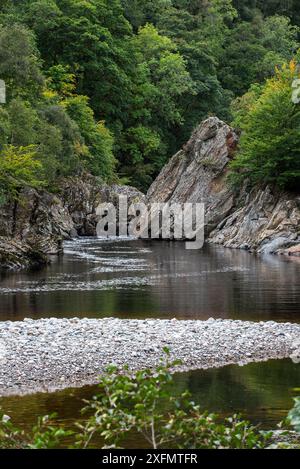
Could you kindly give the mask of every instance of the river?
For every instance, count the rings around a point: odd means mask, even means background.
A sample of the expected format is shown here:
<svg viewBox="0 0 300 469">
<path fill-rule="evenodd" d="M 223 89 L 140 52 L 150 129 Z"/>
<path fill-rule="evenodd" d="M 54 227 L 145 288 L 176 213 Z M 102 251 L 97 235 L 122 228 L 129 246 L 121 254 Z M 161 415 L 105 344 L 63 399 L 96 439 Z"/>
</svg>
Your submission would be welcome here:
<svg viewBox="0 0 300 469">
<path fill-rule="evenodd" d="M 195 319 L 222 318 L 249 320 L 300 321 L 300 263 L 300 259 L 292 259 L 273 256 L 258 257 L 247 252 L 215 246 L 207 246 L 201 251 L 186 251 L 184 243 L 132 240 L 122 240 L 102 241 L 90 238 L 65 243 L 65 255 L 56 259 L 47 269 L 30 273 L 3 274 L 0 278 L 0 320 L 21 320 L 28 316 L 35 319 L 46 317 L 99 317 L 140 318 L 150 317 L 161 318 Z"/>
<path fill-rule="evenodd" d="M 207 246 L 201 251 L 186 251 L 184 243 L 132 240 L 125 239 L 103 240 L 88 238 L 65 242 L 65 255 L 56 259 L 45 270 L 27 273 L 0 274 L 0 320 L 21 320 L 28 317 L 37 319 L 47 317 L 75 317 L 164 318 L 193 319 L 224 318 L 259 321 L 273 320 L 278 321 L 300 322 L 300 264 L 299 260 L 272 256 L 259 257 L 246 252 L 227 249 L 217 246 Z M 289 360 L 283 360 L 245 366 L 230 366 L 222 369 L 193 372 L 175 375 L 176 392 L 187 387 L 203 408 L 226 415 L 232 413 L 241 412 L 254 423 L 261 422 L 265 428 L 275 427 L 277 422 L 283 418 L 292 405 L 293 389 L 300 386 L 300 368 Z M 58 411 L 60 422 L 69 422 L 80 417 L 79 410 L 82 405 L 82 399 L 90 397 L 95 391 L 95 386 L 49 394 L 38 394 L 30 396 L 1 398 L 0 403 L 5 412 L 11 414 L 17 424 L 24 426 L 32 424 L 38 415 Z"/>
</svg>

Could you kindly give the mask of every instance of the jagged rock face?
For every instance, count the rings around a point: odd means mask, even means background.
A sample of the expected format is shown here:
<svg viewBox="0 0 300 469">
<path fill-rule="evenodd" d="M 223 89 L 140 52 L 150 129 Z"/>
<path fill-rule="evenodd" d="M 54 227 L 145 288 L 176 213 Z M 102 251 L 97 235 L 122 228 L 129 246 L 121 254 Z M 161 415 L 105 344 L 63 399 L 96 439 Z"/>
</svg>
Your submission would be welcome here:
<svg viewBox="0 0 300 469">
<path fill-rule="evenodd" d="M 36 268 L 47 264 L 48 260 L 47 256 L 39 250 L 34 248 L 25 242 L 20 242 L 15 239 L 11 239 L 3 237 L 0 237 L 0 264 L 1 268 L 6 269 Z"/>
<path fill-rule="evenodd" d="M 115 185 L 99 184 L 95 178 L 91 176 L 87 176 L 84 180 L 77 178 L 69 178 L 62 183 L 61 190 L 61 198 L 65 208 L 70 215 L 73 223 L 73 228 L 72 233 L 81 236 L 95 236 L 98 218 L 96 214 L 96 210 L 99 205 L 103 203 L 111 203 L 118 208 L 119 196 L 126 196 L 129 204 L 138 202 L 144 200 L 144 195 L 133 187 Z"/>
<path fill-rule="evenodd" d="M 227 166 L 236 148 L 238 137 L 234 130 L 215 116 L 206 120 L 197 128 L 188 142 L 168 163 L 149 189 L 147 196 L 149 203 L 159 203 L 163 202 L 178 203 L 204 203 L 206 211 L 206 225 L 208 233 L 215 228 L 230 212 L 234 205 L 234 193 L 225 182 L 227 174 Z"/>
<path fill-rule="evenodd" d="M 222 244 L 227 247 L 253 250 L 262 253 L 280 253 L 292 255 L 300 255 L 300 196 L 295 194 L 273 190 L 269 187 L 249 189 L 244 185 L 237 193 L 227 183 L 228 164 L 233 155 L 238 143 L 238 137 L 234 130 L 216 117 L 206 120 L 198 127 L 187 144 L 167 164 L 149 190 L 147 198 L 150 203 L 168 202 L 172 203 L 201 202 L 205 203 L 207 240 L 212 243 Z"/>
<path fill-rule="evenodd" d="M 14 202 L 3 207 L 0 213 L 0 220 L 1 224 L 0 231 L 0 236 L 15 240 L 18 245 L 31 246 L 35 253 L 39 251 L 45 254 L 56 254 L 61 251 L 62 239 L 69 236 L 70 231 L 73 226 L 72 220 L 69 214 L 58 197 L 44 191 L 39 192 L 31 188 L 24 188 L 20 194 L 18 201 Z"/>
<path fill-rule="evenodd" d="M 219 225 L 211 234 L 210 238 L 210 242 L 221 244 L 227 247 L 236 248 L 241 248 L 254 250 L 260 253 L 278 253 L 294 255 L 299 255 L 300 251 L 300 230 L 300 197 L 293 194 L 273 190 L 268 186 L 264 188 L 254 188 L 248 194 L 245 189 L 241 191 L 240 198 L 237 202 L 238 208 L 225 219 Z"/>
<path fill-rule="evenodd" d="M 18 201 L 10 203 L 0 207 L 0 267 L 5 269 L 35 267 L 39 265 L 44 265 L 47 261 L 47 256 L 62 253 L 62 240 L 77 236 L 95 236 L 97 223 L 96 209 L 100 203 L 108 202 L 117 205 L 119 195 L 127 195 L 129 203 L 137 202 L 143 199 L 144 195 L 132 187 L 100 184 L 97 179 L 87 175 L 84 179 L 76 178 L 67 179 L 62 182 L 60 190 L 56 196 L 45 191 L 37 191 L 31 188 L 24 188 L 20 194 Z"/>
</svg>

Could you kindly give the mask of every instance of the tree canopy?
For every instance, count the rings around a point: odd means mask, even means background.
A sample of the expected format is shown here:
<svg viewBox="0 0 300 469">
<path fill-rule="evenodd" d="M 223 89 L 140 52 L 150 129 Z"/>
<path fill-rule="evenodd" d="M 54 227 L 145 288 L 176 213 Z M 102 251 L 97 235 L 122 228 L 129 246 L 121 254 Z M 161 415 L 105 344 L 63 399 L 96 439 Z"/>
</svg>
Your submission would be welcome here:
<svg viewBox="0 0 300 469">
<path fill-rule="evenodd" d="M 212 114 L 216 114 L 225 119 L 231 120 L 230 101 L 245 94 L 254 83 L 262 84 L 273 76 L 275 68 L 291 60 L 299 48 L 299 17 L 296 1 L 275 0 L 55 0 L 5 0 L 0 5 L 0 78 L 6 81 L 8 102 L 0 108 L 0 154 L 5 154 L 11 144 L 15 149 L 33 146 L 40 165 L 40 181 L 51 189 L 59 177 L 89 171 L 105 181 L 125 180 L 145 190 L 167 160 L 182 144 L 201 120 Z"/>
</svg>

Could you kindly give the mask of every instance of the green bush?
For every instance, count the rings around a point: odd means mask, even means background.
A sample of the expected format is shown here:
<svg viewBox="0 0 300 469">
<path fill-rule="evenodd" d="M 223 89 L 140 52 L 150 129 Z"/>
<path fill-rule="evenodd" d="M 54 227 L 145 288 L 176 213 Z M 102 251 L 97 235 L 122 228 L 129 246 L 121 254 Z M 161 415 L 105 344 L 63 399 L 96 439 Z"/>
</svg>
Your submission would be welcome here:
<svg viewBox="0 0 300 469">
<path fill-rule="evenodd" d="M 235 109 L 236 124 L 242 131 L 238 156 L 232 161 L 233 179 L 240 182 L 246 178 L 253 183 L 271 183 L 285 189 L 299 189 L 300 177 L 300 105 L 292 103 L 292 84 L 297 75 L 296 63 L 291 61 L 290 66 L 285 66 L 276 72 L 276 76 L 268 81 L 261 89 L 254 88 L 239 102 L 240 106 Z"/>
<path fill-rule="evenodd" d="M 11 145 L 6 145 L 0 153 L 0 185 L 1 189 L 0 198 L 2 197 L 2 202 L 5 197 L 17 197 L 19 191 L 22 186 L 27 185 L 35 187 L 41 187 L 41 182 L 39 176 L 41 168 L 41 164 L 36 157 L 36 148 L 32 145 L 25 147 L 15 147 Z"/>
<path fill-rule="evenodd" d="M 299 434 L 300 432 L 300 397 L 294 399 L 295 403 L 294 407 L 289 413 L 288 418 L 289 422 Z"/>
</svg>

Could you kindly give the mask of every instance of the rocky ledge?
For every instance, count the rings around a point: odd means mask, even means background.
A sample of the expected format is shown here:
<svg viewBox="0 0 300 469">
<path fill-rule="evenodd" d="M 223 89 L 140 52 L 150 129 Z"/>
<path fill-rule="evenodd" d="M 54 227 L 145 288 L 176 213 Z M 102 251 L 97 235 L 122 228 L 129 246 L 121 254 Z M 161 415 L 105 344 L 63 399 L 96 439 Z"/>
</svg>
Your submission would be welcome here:
<svg viewBox="0 0 300 469">
<path fill-rule="evenodd" d="M 55 390 L 70 387 L 96 383 L 104 369 L 112 363 L 120 367 L 127 365 L 133 370 L 156 367 L 163 354 L 163 348 L 168 347 L 171 353 L 171 359 L 180 359 L 183 363 L 176 369 L 181 371 L 225 366 L 231 364 L 243 364 L 293 356 L 298 357 L 300 350 L 300 325 L 287 323 L 263 322 L 257 323 L 227 320 L 189 321 L 163 320 L 76 319 L 47 319 L 35 320 L 27 319 L 21 322 L 0 322 L 0 395 L 22 394 Z"/>
<path fill-rule="evenodd" d="M 239 137 L 235 130 L 216 117 L 211 117 L 200 124 L 186 145 L 169 161 L 148 191 L 147 198 L 150 203 L 160 202 L 179 203 L 204 203 L 206 211 L 206 235 L 208 242 L 221 244 L 227 247 L 245 249 L 261 253 L 277 253 L 300 257 L 300 194 L 279 191 L 269 186 L 249 189 L 246 185 L 238 190 L 233 189 L 228 182 L 229 164 L 234 155 L 238 145 Z"/>
<path fill-rule="evenodd" d="M 49 256 L 63 253 L 63 240 L 78 236 L 95 236 L 97 222 L 96 209 L 100 203 L 109 203 L 118 204 L 118 195 L 126 195 L 130 203 L 140 201 L 144 196 L 134 188 L 127 186 L 109 185 L 101 183 L 98 179 L 89 175 L 81 178 L 77 177 L 70 178 L 60 181 L 56 195 L 43 190 L 39 191 L 28 187 L 23 188 L 19 195 L 18 200 L 0 206 L 0 269 L 10 269 L 33 268 L 45 265 L 49 260 Z"/>
<path fill-rule="evenodd" d="M 25 242 L 21 242 L 15 239 L 11 239 L 3 237 L 0 237 L 0 267 L 3 269 L 19 269 L 23 268 L 32 269 L 39 268 L 48 264 L 48 259 L 46 255 L 36 246 L 34 247 Z"/>
</svg>

